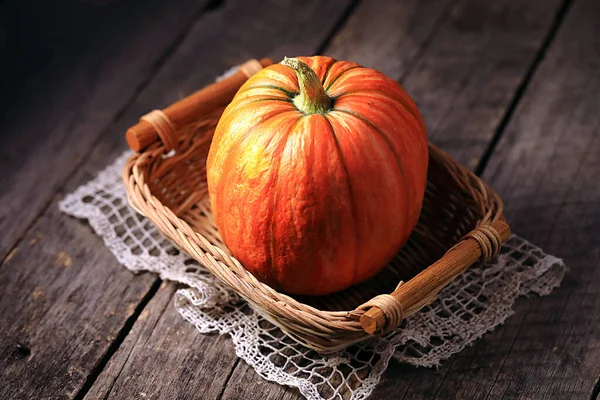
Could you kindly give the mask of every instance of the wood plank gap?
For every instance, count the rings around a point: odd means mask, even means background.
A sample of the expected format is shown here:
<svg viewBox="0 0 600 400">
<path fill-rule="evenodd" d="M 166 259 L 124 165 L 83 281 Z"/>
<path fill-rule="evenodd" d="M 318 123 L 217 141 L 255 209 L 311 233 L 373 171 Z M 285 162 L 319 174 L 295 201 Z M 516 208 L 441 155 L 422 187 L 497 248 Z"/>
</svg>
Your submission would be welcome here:
<svg viewBox="0 0 600 400">
<path fill-rule="evenodd" d="M 111 383 L 106 393 L 103 397 L 103 400 L 107 400 L 109 397 L 113 389 L 116 382 L 116 377 Z M 120 375 L 133 352 L 129 352 L 127 356 L 125 361 L 121 367 L 118 375 Z M 161 281 L 157 290 L 153 295 L 151 299 L 149 299 L 148 304 L 156 295 L 156 294 L 160 289 L 163 283 L 160 278 L 156 281 Z M 134 323 L 127 334 L 123 339 L 123 340 L 119 346 L 119 349 L 122 344 L 133 328 L 133 327 L 137 321 L 138 316 L 134 322 Z M 171 304 L 171 300 L 165 303 L 165 304 L 162 310 L 161 315 L 165 311 L 168 305 Z M 109 361 L 108 359 L 103 368 L 96 377 L 95 381 L 104 370 Z M 153 325 L 154 330 L 159 322 L 158 318 Z M 88 387 L 88 393 L 93 386 L 93 382 L 89 389 Z M 112 355 L 116 354 L 116 350 Z M 144 343 L 145 344 L 147 343 L 147 339 Z M 172 299 L 172 295 L 169 299 Z M 144 309 L 148 306 L 146 305 Z M 85 399 L 85 394 L 84 397 Z"/>
<path fill-rule="evenodd" d="M 599 375 L 593 387 L 592 392 L 590 398 L 590 400 L 597 400 L 600 396 L 600 375 Z"/>
<path fill-rule="evenodd" d="M 509 105 L 496 130 L 474 171 L 476 175 L 481 176 L 483 173 L 507 126 L 513 115 L 516 108 L 527 89 L 536 71 L 543 60 L 566 16 L 574 0 L 565 0 L 559 9 L 553 22 L 532 63 L 526 72 L 522 82 L 519 85 L 512 100 Z"/>
<path fill-rule="evenodd" d="M 23 232 L 15 241 L 12 246 L 8 249 L 0 262 L 0 269 L 15 255 L 18 250 L 19 246 L 27 235 L 32 227 L 41 219 L 44 214 L 55 200 L 56 194 L 55 195 L 49 198 L 47 202 L 42 206 L 36 216 L 32 220 L 26 227 Z M 67 179 L 71 177 L 75 173 L 76 169 L 70 173 Z"/>
<path fill-rule="evenodd" d="M 352 0 L 344 12 L 320 45 L 317 49 L 316 55 L 321 55 L 329 46 L 332 40 L 337 34 L 345 25 L 349 18 L 361 2 L 361 0 Z"/>
<path fill-rule="evenodd" d="M 440 29 L 448 19 L 451 11 L 457 4 L 458 0 L 453 0 L 446 5 L 438 18 L 435 22 L 430 32 L 424 40 L 422 44 L 417 51 L 417 52 L 407 65 L 402 74 L 397 80 L 402 86 L 406 79 L 411 73 L 414 67 L 418 65 L 431 44 L 438 34 Z"/>
<path fill-rule="evenodd" d="M 482 175 L 513 114 L 518 104 L 525 93 L 536 71 L 544 59 L 547 52 L 551 45 L 573 2 L 572 0 L 565 0 L 558 11 L 551 27 L 533 61 L 526 73 L 523 80 L 518 87 L 512 100 L 478 164 L 474 171 L 478 176 Z M 496 374 L 494 381 L 485 399 L 487 400 L 491 394 L 492 390 L 498 379 L 513 348 L 526 319 L 529 309 L 529 305 L 526 310 L 512 342 L 508 352 Z"/>
<path fill-rule="evenodd" d="M 233 374 L 237 367 L 240 362 L 241 358 L 238 357 L 235 361 L 233 366 L 229 372 L 222 386 L 222 388 L 217 398 L 217 400 L 221 400 L 224 394 L 228 384 Z"/>
<path fill-rule="evenodd" d="M 4 265 L 7 259 L 21 243 L 23 239 L 40 218 L 47 210 L 60 192 L 63 186 L 73 178 L 79 168 L 86 161 L 93 151 L 93 150 L 117 121 L 122 117 L 170 58 L 188 35 L 190 31 L 202 15 L 218 9 L 225 0 L 213 0 L 208 3 L 194 12 L 182 31 L 165 50 L 153 65 L 145 79 L 135 88 L 134 92 L 126 102 L 115 114 L 112 120 L 104 129 L 100 130 L 98 135 L 91 145 L 78 162 L 75 163 L 71 171 L 64 177 L 54 193 L 43 206 L 39 209 L 37 214 L 25 228 L 22 233 L 15 241 L 0 261 L 0 268 Z"/>
<path fill-rule="evenodd" d="M 84 384 L 74 397 L 74 400 L 82 400 L 86 395 L 93 385 L 98 377 L 114 354 L 116 353 L 127 336 L 140 315 L 146 306 L 157 292 L 161 285 L 162 280 L 157 278 L 148 291 L 136 307 L 132 315 L 128 318 L 115 339 L 110 345 L 106 352 L 99 361 L 88 376 Z"/>
</svg>

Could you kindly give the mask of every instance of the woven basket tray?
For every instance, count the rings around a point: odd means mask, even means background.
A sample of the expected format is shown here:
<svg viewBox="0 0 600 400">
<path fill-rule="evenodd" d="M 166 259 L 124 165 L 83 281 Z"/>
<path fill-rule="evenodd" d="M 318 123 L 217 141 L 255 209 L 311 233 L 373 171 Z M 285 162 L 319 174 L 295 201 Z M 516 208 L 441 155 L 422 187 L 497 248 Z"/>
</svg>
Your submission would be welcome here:
<svg viewBox="0 0 600 400">
<path fill-rule="evenodd" d="M 206 181 L 206 159 L 214 130 L 224 107 L 247 77 L 270 62 L 252 60 L 244 65 L 238 73 L 191 96 L 162 111 L 155 111 L 143 117 L 140 123 L 128 131 L 128 141 L 133 149 L 145 148 L 131 157 L 124 167 L 123 176 L 131 206 L 150 220 L 176 245 L 209 269 L 250 304 L 253 309 L 297 341 L 321 353 L 330 353 L 395 328 L 406 318 L 432 302 L 441 289 L 475 262 L 487 260 L 495 256 L 510 233 L 508 225 L 504 222 L 501 199 L 483 181 L 432 144 L 429 149 L 428 183 L 422 212 L 419 222 L 408 242 L 391 262 L 378 275 L 366 282 L 337 293 L 321 297 L 291 296 L 281 293 L 260 282 L 235 259 L 221 241 L 212 216 Z"/>
</svg>

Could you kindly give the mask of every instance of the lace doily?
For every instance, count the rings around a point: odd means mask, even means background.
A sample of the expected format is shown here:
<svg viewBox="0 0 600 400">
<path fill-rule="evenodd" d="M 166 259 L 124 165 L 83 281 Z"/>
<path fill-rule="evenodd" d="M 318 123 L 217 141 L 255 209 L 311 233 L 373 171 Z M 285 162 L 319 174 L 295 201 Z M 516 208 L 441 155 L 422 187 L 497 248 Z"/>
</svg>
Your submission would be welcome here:
<svg viewBox="0 0 600 400">
<path fill-rule="evenodd" d="M 131 152 L 126 152 L 91 181 L 66 197 L 59 206 L 63 212 L 87 220 L 121 264 L 133 272 L 146 271 L 157 273 L 163 279 L 182 283 L 188 287 L 176 291 L 175 306 L 182 316 L 202 332 L 216 332 L 230 335 L 238 355 L 266 379 L 298 388 L 307 399 L 366 399 L 373 390 L 392 357 L 409 364 L 426 367 L 437 366 L 443 360 L 458 352 L 512 315 L 516 297 L 533 293 L 543 296 L 559 285 L 565 271 L 563 262 L 515 235 L 504 245 L 501 254 L 495 262 L 472 267 L 443 290 L 436 301 L 405 321 L 400 328 L 382 337 L 355 345 L 334 355 L 323 356 L 296 343 L 255 312 L 230 289 L 194 260 L 178 250 L 146 219 L 129 207 L 120 171 Z"/>
<path fill-rule="evenodd" d="M 562 261 L 515 235 L 506 243 L 495 262 L 472 267 L 440 292 L 437 300 L 403 322 L 398 329 L 383 336 L 353 346 L 334 355 L 323 356 L 295 342 L 253 310 L 230 289 L 194 260 L 174 247 L 151 223 L 128 206 L 125 190 L 121 177 L 123 165 L 131 153 L 127 151 L 92 180 L 67 196 L 58 206 L 62 211 L 75 217 L 86 219 L 120 263 L 133 272 L 148 271 L 159 274 L 161 279 L 182 283 L 188 287 L 176 291 L 175 306 L 182 316 L 203 333 L 214 332 L 230 335 L 238 356 L 250 365 L 265 379 L 297 388 L 309 400 L 332 399 L 357 400 L 367 398 L 378 383 L 391 357 L 416 366 L 430 367 L 439 365 L 441 361 L 460 351 L 513 314 L 513 306 L 517 297 L 531 294 L 545 295 L 558 286 L 567 268 Z M 216 80 L 226 77 L 237 71 L 235 66 Z"/>
</svg>

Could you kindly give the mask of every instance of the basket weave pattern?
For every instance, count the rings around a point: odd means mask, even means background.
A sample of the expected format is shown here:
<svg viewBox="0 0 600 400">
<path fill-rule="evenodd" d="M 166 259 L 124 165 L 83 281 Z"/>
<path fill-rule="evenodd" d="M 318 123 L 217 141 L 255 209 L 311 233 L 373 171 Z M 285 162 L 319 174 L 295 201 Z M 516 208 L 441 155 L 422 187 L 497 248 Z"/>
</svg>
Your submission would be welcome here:
<svg viewBox="0 0 600 400">
<path fill-rule="evenodd" d="M 502 203 L 499 197 L 477 177 L 442 151 L 431 145 L 427 188 L 421 216 L 417 226 L 408 242 L 385 269 L 368 281 L 332 295 L 317 297 L 298 296 L 292 297 L 279 292 L 260 282 L 241 265 L 230 253 L 219 237 L 211 212 L 206 181 L 206 159 L 214 130 L 223 109 L 218 108 L 195 123 L 175 129 L 176 138 L 168 138 L 169 148 L 157 141 L 141 153 L 134 154 L 125 165 L 123 175 L 130 203 L 136 210 L 147 217 L 170 239 L 179 247 L 209 269 L 220 279 L 231 287 L 259 313 L 303 345 L 323 353 L 333 352 L 370 337 L 361 324 L 360 318 L 370 310 L 377 309 L 384 317 L 385 322 L 375 333 L 385 332 L 397 327 L 402 320 L 432 302 L 440 289 L 475 260 L 484 261 L 496 255 L 507 235 L 501 236 L 494 227 L 503 220 Z M 448 271 L 449 277 L 424 280 L 418 274 L 426 270 L 433 271 Z M 402 298 L 402 285 L 406 285 L 410 297 Z M 169 146 L 177 149 L 174 155 Z"/>
</svg>

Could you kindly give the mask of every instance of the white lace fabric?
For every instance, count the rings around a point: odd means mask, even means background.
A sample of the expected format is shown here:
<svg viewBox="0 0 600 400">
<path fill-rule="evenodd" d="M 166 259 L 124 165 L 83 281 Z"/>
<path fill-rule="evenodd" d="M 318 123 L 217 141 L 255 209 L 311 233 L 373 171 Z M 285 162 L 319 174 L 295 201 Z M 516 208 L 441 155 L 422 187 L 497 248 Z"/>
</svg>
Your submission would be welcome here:
<svg viewBox="0 0 600 400">
<path fill-rule="evenodd" d="M 122 167 L 131 153 L 127 151 L 91 181 L 67 196 L 59 205 L 62 211 L 73 216 L 86 219 L 120 263 L 133 272 L 146 271 L 157 273 L 162 278 L 187 285 L 175 293 L 175 306 L 182 316 L 201 332 L 216 332 L 230 335 L 238 356 L 248 363 L 265 379 L 298 388 L 307 399 L 365 399 L 371 394 L 393 356 L 401 362 L 424 367 L 437 366 L 443 360 L 460 351 L 513 314 L 513 306 L 517 297 L 532 294 L 545 295 L 560 284 L 566 268 L 562 261 L 515 235 L 505 244 L 499 257 L 493 262 L 472 267 L 441 291 L 437 300 L 403 322 L 399 328 L 383 336 L 356 345 L 332 355 L 324 356 L 298 344 L 284 334 L 281 330 L 265 320 L 229 288 L 193 259 L 177 249 L 160 233 L 152 223 L 129 207 L 121 177 Z"/>
<path fill-rule="evenodd" d="M 149 220 L 138 214 L 129 206 L 121 176 L 123 165 L 132 152 L 127 151 L 92 180 L 67 196 L 58 204 L 62 211 L 75 217 L 86 219 L 121 264 L 133 272 L 147 271 L 159 274 L 161 279 L 182 283 L 187 286 L 175 293 L 175 306 L 182 316 L 202 333 L 216 332 L 230 335 L 237 354 L 265 379 L 297 388 L 309 400 L 333 399 L 356 400 L 367 398 L 378 383 L 391 357 L 416 366 L 432 367 L 469 345 L 512 315 L 515 299 L 530 294 L 546 295 L 560 284 L 566 269 L 562 261 L 513 234 L 495 261 L 472 267 L 441 291 L 437 300 L 403 322 L 399 328 L 385 335 L 350 347 L 333 355 L 324 356 L 297 343 L 258 314 L 230 288 L 221 282 L 195 260 L 174 247 Z M 237 71 L 235 66 L 216 80 L 226 77 Z"/>
</svg>

